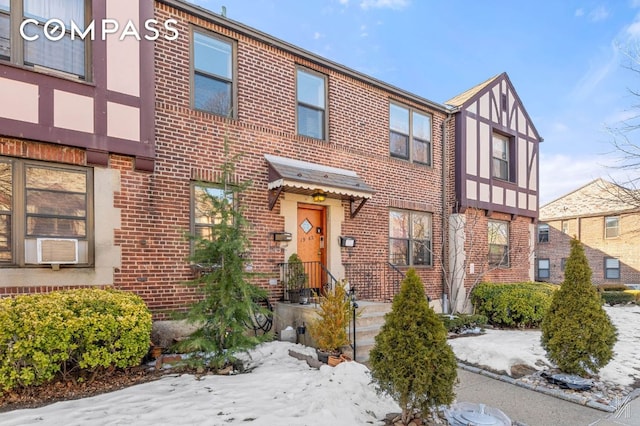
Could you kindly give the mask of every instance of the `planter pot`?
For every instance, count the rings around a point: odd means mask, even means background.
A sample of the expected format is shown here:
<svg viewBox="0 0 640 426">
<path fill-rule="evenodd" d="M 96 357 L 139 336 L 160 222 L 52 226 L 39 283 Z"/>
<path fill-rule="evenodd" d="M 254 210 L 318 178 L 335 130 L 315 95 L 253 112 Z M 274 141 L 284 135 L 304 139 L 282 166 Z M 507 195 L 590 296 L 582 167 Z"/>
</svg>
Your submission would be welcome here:
<svg viewBox="0 0 640 426">
<path fill-rule="evenodd" d="M 324 363 L 328 363 L 328 361 L 330 356 L 339 357 L 340 355 L 339 353 L 327 352 L 322 350 L 316 349 L 318 360 Z"/>
<path fill-rule="evenodd" d="M 343 361 L 340 357 L 332 355 L 329 355 L 328 358 L 327 364 L 334 367 L 339 364 Z"/>
</svg>

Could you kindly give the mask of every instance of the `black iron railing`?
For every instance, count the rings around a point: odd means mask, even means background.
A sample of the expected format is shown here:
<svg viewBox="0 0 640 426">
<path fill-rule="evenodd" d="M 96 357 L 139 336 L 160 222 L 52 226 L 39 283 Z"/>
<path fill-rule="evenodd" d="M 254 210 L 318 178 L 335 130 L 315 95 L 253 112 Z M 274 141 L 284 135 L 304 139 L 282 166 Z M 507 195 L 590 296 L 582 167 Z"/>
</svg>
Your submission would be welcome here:
<svg viewBox="0 0 640 426">
<path fill-rule="evenodd" d="M 308 303 L 316 298 L 320 295 L 328 288 L 334 285 L 337 281 L 335 277 L 331 274 L 324 264 L 320 262 L 301 262 L 297 263 L 280 263 L 279 265 L 281 276 L 281 281 L 284 287 L 283 300 L 293 303 Z"/>
<path fill-rule="evenodd" d="M 345 268 L 345 275 L 351 288 L 355 289 L 358 300 L 390 302 L 399 291 L 401 283 L 404 277 L 404 273 L 395 266 L 387 262 L 380 262 L 378 263 L 350 263 L 344 264 Z"/>
</svg>

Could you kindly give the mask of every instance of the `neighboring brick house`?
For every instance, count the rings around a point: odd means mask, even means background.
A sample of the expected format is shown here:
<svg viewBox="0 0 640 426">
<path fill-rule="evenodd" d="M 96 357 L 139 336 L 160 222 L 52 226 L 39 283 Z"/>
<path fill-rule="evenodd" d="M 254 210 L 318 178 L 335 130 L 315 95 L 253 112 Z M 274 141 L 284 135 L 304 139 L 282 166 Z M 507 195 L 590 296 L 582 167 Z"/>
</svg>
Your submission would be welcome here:
<svg viewBox="0 0 640 426">
<path fill-rule="evenodd" d="M 233 154 L 241 154 L 234 179 L 253 183 L 240 200 L 252 225 L 249 257 L 253 271 L 262 273 L 255 283 L 269 289 L 274 301 L 285 296 L 281 266 L 294 251 L 316 268 L 310 271 L 312 287 L 322 287 L 330 277 L 348 277 L 363 298 L 385 299 L 395 290 L 393 278 L 415 265 L 429 295 L 437 303 L 448 292 L 443 267 L 450 261 L 449 251 L 461 241 L 466 244 L 469 276 L 456 275 L 456 285 L 469 287 L 480 270 L 491 280 L 518 281 L 532 278 L 531 244 L 537 207 L 537 175 L 539 138 L 505 73 L 448 102 L 453 108 L 399 89 L 221 16 L 179 0 L 137 1 L 111 0 L 71 1 L 75 8 L 42 10 L 35 16 L 81 15 L 88 21 L 116 18 L 144 31 L 146 20 L 155 18 L 158 30 L 155 41 L 122 36 L 124 30 L 62 48 L 82 63 L 73 69 L 50 58 L 46 47 L 31 59 L 20 53 L 24 41 L 16 39 L 22 1 L 10 0 L 8 10 L 0 4 L 0 94 L 13 101 L 0 103 L 0 247 L 0 296 L 82 286 L 112 286 L 140 294 L 159 318 L 193 300 L 194 290 L 181 284 L 198 273 L 188 260 L 191 248 L 185 234 L 206 233 L 209 218 L 199 212 L 200 195 L 219 191 L 214 185 L 224 158 L 222 147 L 226 138 Z M 450 234 L 450 214 L 478 219 L 472 231 Z M 477 233 L 482 236 L 471 247 L 469 235 Z"/>
<path fill-rule="evenodd" d="M 597 179 L 549 203 L 540 208 L 536 265 L 536 276 L 539 281 L 561 283 L 564 279 L 564 264 L 570 253 L 570 240 L 575 237 L 582 242 L 592 273 L 592 283 L 597 284 L 609 283 L 630 284 L 640 284 L 640 248 L 638 241 L 640 234 L 640 208 L 625 201 L 627 190 L 613 183 L 601 179 Z"/>
</svg>

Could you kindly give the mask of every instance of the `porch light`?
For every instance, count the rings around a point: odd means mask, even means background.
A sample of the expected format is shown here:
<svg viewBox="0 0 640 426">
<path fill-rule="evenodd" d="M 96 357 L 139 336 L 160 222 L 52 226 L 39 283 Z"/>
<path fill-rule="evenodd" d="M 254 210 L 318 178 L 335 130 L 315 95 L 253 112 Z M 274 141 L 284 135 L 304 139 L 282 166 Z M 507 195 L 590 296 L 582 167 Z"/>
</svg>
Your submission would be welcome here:
<svg viewBox="0 0 640 426">
<path fill-rule="evenodd" d="M 316 189 L 312 194 L 312 198 L 314 202 L 321 202 L 325 201 L 326 197 L 326 193 L 323 191 L 319 189 Z"/>
</svg>

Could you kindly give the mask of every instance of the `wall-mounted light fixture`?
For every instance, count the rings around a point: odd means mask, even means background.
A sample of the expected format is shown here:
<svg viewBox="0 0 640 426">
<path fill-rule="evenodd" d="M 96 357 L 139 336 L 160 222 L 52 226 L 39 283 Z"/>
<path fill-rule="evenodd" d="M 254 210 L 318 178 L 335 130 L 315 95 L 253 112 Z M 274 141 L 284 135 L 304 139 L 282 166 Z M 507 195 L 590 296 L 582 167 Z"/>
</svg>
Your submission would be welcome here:
<svg viewBox="0 0 640 426">
<path fill-rule="evenodd" d="M 292 234 L 287 232 L 274 232 L 273 234 L 272 232 L 273 238 L 273 240 L 279 242 L 287 242 L 292 240 Z"/>
<path fill-rule="evenodd" d="M 326 200 L 326 193 L 323 191 L 319 189 L 316 189 L 312 194 L 312 198 L 314 202 L 322 202 Z"/>
<path fill-rule="evenodd" d="M 356 242 L 355 238 L 353 237 L 343 236 L 339 236 L 339 245 L 342 247 L 354 247 Z"/>
</svg>

